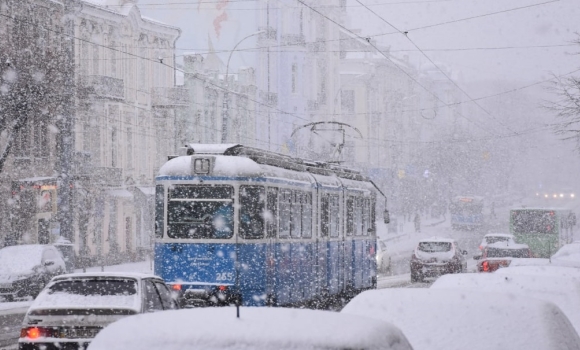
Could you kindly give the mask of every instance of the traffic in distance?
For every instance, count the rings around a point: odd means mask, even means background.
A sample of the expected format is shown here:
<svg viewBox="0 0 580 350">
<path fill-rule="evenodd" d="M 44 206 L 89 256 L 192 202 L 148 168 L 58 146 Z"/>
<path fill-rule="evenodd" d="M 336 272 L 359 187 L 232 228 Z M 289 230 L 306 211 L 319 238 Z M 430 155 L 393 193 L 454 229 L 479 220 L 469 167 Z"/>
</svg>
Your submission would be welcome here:
<svg viewBox="0 0 580 350">
<path fill-rule="evenodd" d="M 576 206 L 565 209 L 553 207 L 513 207 L 491 204 L 480 196 L 455 196 L 449 206 L 450 218 L 421 212 L 423 227 L 404 219 L 394 236 L 389 233 L 390 217 L 386 195 L 368 178 L 355 171 L 332 164 L 311 162 L 236 144 L 215 145 L 188 144 L 186 156 L 172 157 L 159 170 L 155 194 L 155 253 L 146 273 L 136 273 L 130 263 L 119 272 L 70 270 L 70 257 L 57 245 L 17 245 L 0 249 L 0 261 L 21 261 L 22 270 L 5 275 L 0 292 L 5 304 L 15 301 L 27 304 L 17 339 L 18 349 L 126 349 L 238 348 L 435 349 L 461 348 L 490 349 L 507 340 L 512 349 L 579 349 L 580 305 L 572 297 L 580 287 L 580 242 L 575 242 Z M 472 329 L 478 329 L 482 320 L 491 324 L 475 344 Z M 510 293 L 517 293 L 517 287 L 503 289 L 497 285 L 513 279 L 520 290 L 516 303 Z M 452 341 L 438 335 L 445 329 L 463 330 Z M 491 308 L 501 309 L 501 318 L 483 311 Z M 142 337 L 130 332 L 136 328 L 144 332 Z M 276 318 L 277 322 L 264 322 L 266 316 Z M 204 332 L 186 332 L 191 326 Z M 224 337 L 224 324 L 231 334 Z M 556 337 L 551 327 L 559 327 Z M 466 299 L 464 290 L 472 291 Z M 238 317 L 247 323 L 236 323 Z"/>
</svg>

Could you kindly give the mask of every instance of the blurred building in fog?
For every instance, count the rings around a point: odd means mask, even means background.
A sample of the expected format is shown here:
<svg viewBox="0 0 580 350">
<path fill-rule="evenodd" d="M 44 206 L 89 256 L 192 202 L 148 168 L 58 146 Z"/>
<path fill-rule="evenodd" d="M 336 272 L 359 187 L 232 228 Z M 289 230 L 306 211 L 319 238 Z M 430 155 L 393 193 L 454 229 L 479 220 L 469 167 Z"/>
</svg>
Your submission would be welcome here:
<svg viewBox="0 0 580 350">
<path fill-rule="evenodd" d="M 36 16 L 51 26 L 62 28 L 61 19 L 65 14 L 74 18 L 74 43 L 72 59 L 74 64 L 73 119 L 71 130 L 59 130 L 59 111 L 48 110 L 42 124 L 30 120 L 30 125 L 21 131 L 14 148 L 2 177 L 12 184 L 13 199 L 11 209 L 3 212 L 2 227 L 13 234 L 15 242 L 47 242 L 55 239 L 61 233 L 58 216 L 60 200 L 58 188 L 60 184 L 58 159 L 59 149 L 56 135 L 67 132 L 73 143 L 69 173 L 72 179 L 71 211 L 68 213 L 72 222 L 71 240 L 79 254 L 95 262 L 103 259 L 111 262 L 132 257 L 151 248 L 153 229 L 152 205 L 155 172 L 173 150 L 175 111 L 187 105 L 189 97 L 183 89 L 175 86 L 174 53 L 175 43 L 180 34 L 180 29 L 142 17 L 138 7 L 131 1 L 98 0 L 80 1 L 69 7 L 63 5 L 56 1 L 46 1 L 45 7 L 55 7 L 55 16 L 47 16 L 37 6 L 33 12 L 23 14 L 24 18 L 36 21 Z M 57 45 L 69 45 L 61 29 L 45 34 Z M 18 6 L 6 6 L 14 1 L 2 0 L 2 12 L 15 10 Z M 54 88 L 57 92 L 60 85 L 54 82 Z M 36 32 L 28 26 L 27 31 Z"/>
</svg>

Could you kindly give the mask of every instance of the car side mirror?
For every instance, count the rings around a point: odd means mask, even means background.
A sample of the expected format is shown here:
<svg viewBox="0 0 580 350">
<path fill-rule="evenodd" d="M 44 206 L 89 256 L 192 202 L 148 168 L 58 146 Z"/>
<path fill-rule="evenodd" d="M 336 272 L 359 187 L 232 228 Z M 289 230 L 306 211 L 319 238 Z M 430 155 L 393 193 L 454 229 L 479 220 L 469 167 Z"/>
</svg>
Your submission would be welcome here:
<svg viewBox="0 0 580 350">
<path fill-rule="evenodd" d="M 384 219 L 384 223 L 386 224 L 390 223 L 390 215 L 388 210 L 386 208 L 383 213 Z"/>
</svg>

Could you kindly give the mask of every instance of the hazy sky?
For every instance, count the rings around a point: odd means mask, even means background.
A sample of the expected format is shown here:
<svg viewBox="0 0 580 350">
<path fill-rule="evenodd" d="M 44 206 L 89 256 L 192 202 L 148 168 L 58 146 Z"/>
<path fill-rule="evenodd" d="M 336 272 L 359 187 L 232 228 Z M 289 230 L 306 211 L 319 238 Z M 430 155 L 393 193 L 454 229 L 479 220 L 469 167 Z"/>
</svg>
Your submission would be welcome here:
<svg viewBox="0 0 580 350">
<path fill-rule="evenodd" d="M 408 39 L 402 33 L 376 37 L 381 44 L 391 45 L 394 54 L 407 54 L 415 60 L 428 60 L 413 45 L 410 39 L 433 60 L 444 63 L 461 71 L 465 80 L 480 79 L 522 80 L 533 81 L 549 78 L 552 73 L 563 74 L 580 68 L 580 57 L 570 54 L 580 51 L 580 46 L 570 46 L 580 30 L 580 0 L 451 0 L 447 1 L 411 0 L 390 0 L 391 4 L 383 0 L 359 0 L 386 21 L 382 20 L 353 0 L 349 0 L 352 28 L 360 27 L 364 36 L 395 31 L 387 22 L 403 32 L 408 31 Z M 399 50 L 416 50 L 408 52 L 399 52 Z"/>
</svg>

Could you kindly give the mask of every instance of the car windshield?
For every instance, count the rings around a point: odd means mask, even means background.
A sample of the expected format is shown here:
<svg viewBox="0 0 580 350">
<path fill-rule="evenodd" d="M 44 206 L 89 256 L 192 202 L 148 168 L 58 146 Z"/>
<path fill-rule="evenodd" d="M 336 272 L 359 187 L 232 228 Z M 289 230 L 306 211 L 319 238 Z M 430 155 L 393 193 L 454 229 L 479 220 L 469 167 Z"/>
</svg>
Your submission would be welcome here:
<svg viewBox="0 0 580 350">
<path fill-rule="evenodd" d="M 209 238 L 220 239 L 231 238 L 233 235 L 233 224 L 234 214 L 232 197 L 234 189 L 230 186 L 177 186 L 170 191 L 167 213 L 167 235 L 171 238 L 179 238 L 196 239 Z"/>
<path fill-rule="evenodd" d="M 449 242 L 420 242 L 418 248 L 420 251 L 432 253 L 437 252 L 447 252 L 451 250 L 452 246 L 453 245 Z"/>
<path fill-rule="evenodd" d="M 490 258 L 504 258 L 508 257 L 515 258 L 529 258 L 529 251 L 527 248 L 523 249 L 510 249 L 492 248 L 488 248 L 487 251 L 487 257 Z"/>
<path fill-rule="evenodd" d="M 50 286 L 48 290 L 48 294 L 63 293 L 87 296 L 100 295 L 106 296 L 123 295 L 133 295 L 137 293 L 137 282 L 132 279 L 73 279 L 69 280 L 59 281 Z"/>
</svg>

